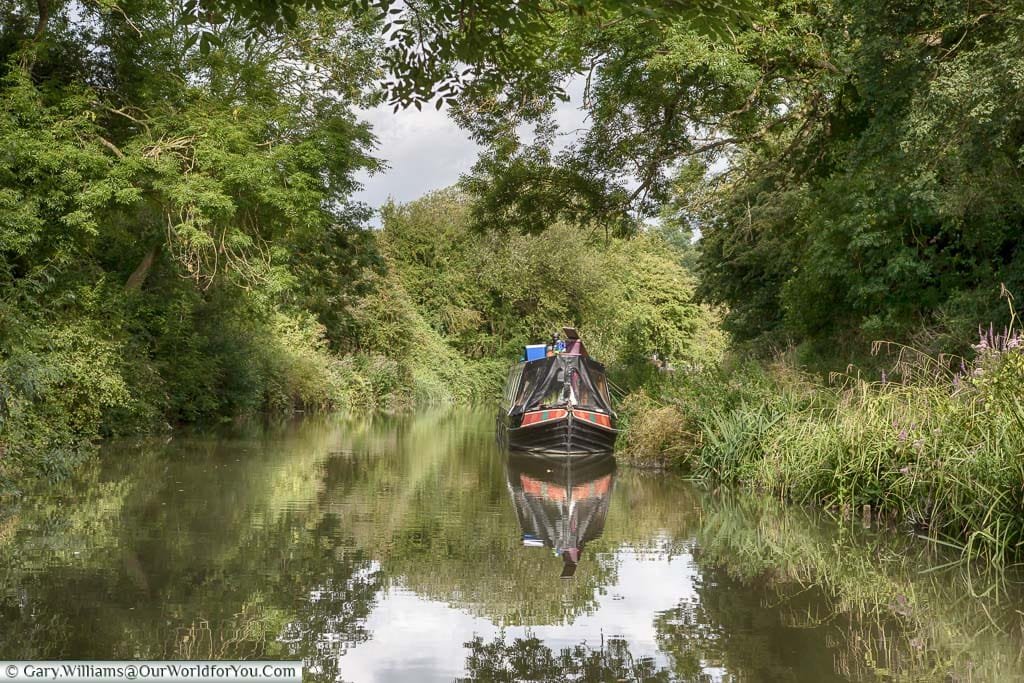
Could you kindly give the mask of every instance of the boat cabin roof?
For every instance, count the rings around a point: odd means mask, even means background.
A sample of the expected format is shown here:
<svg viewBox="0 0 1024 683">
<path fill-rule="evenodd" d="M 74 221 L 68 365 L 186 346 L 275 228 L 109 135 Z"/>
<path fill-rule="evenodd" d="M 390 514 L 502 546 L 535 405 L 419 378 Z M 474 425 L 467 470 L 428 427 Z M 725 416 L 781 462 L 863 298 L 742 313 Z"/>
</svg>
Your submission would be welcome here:
<svg viewBox="0 0 1024 683">
<path fill-rule="evenodd" d="M 559 353 L 545 358 L 520 363 L 512 367 L 506 388 L 506 400 L 509 406 L 509 415 L 561 404 L 566 391 L 570 391 L 576 398 L 576 407 L 612 414 L 611 403 L 604 366 L 586 355 Z"/>
</svg>

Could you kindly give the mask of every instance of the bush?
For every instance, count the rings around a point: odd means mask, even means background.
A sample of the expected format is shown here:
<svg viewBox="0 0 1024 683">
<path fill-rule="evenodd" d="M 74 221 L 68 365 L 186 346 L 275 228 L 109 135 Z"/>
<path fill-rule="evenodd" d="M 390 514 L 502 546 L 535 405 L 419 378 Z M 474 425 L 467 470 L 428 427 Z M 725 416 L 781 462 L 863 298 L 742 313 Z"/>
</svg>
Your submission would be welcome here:
<svg viewBox="0 0 1024 683">
<path fill-rule="evenodd" d="M 92 320 L 76 320 L 53 326 L 22 326 L 17 346 L 6 350 L 0 358 L 0 491 L 15 491 L 17 481 L 26 476 L 54 480 L 67 475 L 75 465 L 92 452 L 92 443 L 104 430 L 114 410 L 138 416 L 151 412 L 151 406 L 138 403 L 130 390 L 122 357 L 123 343 L 104 332 L 102 324 Z"/>
<path fill-rule="evenodd" d="M 381 245 L 391 272 L 371 304 L 377 309 L 360 317 L 361 339 L 368 339 L 371 347 L 390 355 L 406 353 L 413 337 L 433 351 L 413 367 L 433 358 L 450 358 L 428 339 L 441 342 L 474 364 L 483 361 L 479 378 L 491 386 L 487 393 L 496 394 L 508 363 L 519 356 L 522 346 L 545 338 L 565 325 L 577 326 L 594 356 L 608 365 L 614 376 L 627 385 L 639 386 L 656 374 L 648 360 L 653 353 L 678 368 L 691 368 L 717 364 L 725 344 L 714 312 L 694 302 L 694 279 L 679 263 L 678 254 L 659 238 L 646 234 L 631 240 L 607 240 L 590 230 L 564 224 L 552 225 L 541 235 L 526 235 L 515 232 L 481 233 L 473 229 L 468 204 L 458 192 L 446 189 L 405 205 L 385 208 Z"/>
<path fill-rule="evenodd" d="M 619 407 L 619 427 L 623 430 L 618 446 L 622 454 L 634 465 L 645 467 L 661 467 L 673 464 L 685 468 L 684 459 L 697 448 L 694 439 L 697 435 L 688 428 L 687 417 L 678 406 L 659 404 L 644 391 L 640 390 L 629 395 Z"/>
</svg>

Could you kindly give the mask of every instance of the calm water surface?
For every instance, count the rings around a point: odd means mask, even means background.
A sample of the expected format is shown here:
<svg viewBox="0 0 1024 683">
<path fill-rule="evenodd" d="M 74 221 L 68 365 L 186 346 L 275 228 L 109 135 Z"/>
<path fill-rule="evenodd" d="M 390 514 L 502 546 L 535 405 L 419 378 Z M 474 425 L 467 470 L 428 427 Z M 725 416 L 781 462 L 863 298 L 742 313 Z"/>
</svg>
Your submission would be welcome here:
<svg viewBox="0 0 1024 683">
<path fill-rule="evenodd" d="M 596 458 L 571 466 L 503 454 L 494 445 L 491 411 L 448 411 L 407 418 L 316 418 L 279 427 L 111 444 L 75 482 L 31 496 L 0 514 L 0 659 L 303 658 L 310 679 L 355 681 L 550 680 L 818 681 L 847 680 L 1023 680 L 1020 591 L 1007 579 L 980 598 L 990 584 L 965 581 L 959 570 L 937 569 L 947 559 L 901 532 L 864 529 L 862 520 L 833 521 L 750 494 L 707 492 L 677 478 L 616 467 L 614 459 Z"/>
</svg>

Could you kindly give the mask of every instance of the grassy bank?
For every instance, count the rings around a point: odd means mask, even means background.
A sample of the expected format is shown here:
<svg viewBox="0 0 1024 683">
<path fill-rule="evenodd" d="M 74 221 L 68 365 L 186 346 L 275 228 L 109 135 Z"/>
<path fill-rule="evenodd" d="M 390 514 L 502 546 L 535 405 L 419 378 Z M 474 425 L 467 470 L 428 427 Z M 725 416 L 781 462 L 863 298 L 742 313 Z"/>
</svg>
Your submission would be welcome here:
<svg viewBox="0 0 1024 683">
<path fill-rule="evenodd" d="M 901 349 L 894 371 L 873 382 L 857 375 L 832 375 L 828 381 L 805 375 L 784 359 L 770 364 L 751 363 L 672 379 L 649 391 L 630 396 L 623 408 L 629 429 L 621 444 L 627 457 L 639 464 L 659 464 L 682 469 L 700 479 L 761 490 L 797 503 L 821 505 L 841 513 L 871 513 L 961 549 L 964 555 L 1001 563 L 1024 558 L 1024 402 L 1019 391 L 1024 382 L 1024 361 L 1019 336 L 987 334 L 976 347 L 977 357 L 970 361 L 932 359 Z"/>
</svg>

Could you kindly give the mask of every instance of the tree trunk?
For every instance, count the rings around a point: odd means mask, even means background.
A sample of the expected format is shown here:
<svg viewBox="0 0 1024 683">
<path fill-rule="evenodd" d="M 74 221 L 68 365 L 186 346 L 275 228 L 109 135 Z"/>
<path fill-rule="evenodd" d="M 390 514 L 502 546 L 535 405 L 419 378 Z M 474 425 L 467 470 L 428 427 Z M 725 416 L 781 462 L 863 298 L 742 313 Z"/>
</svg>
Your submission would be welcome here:
<svg viewBox="0 0 1024 683">
<path fill-rule="evenodd" d="M 144 256 L 139 264 L 127 280 L 124 287 L 126 291 L 139 290 L 144 283 L 151 269 L 160 248 L 160 244 L 158 243 L 150 248 Z"/>
<path fill-rule="evenodd" d="M 40 41 L 46 32 L 48 24 L 50 11 L 50 0 L 37 0 L 39 15 L 36 29 L 34 33 L 33 40 L 36 42 Z"/>
</svg>

